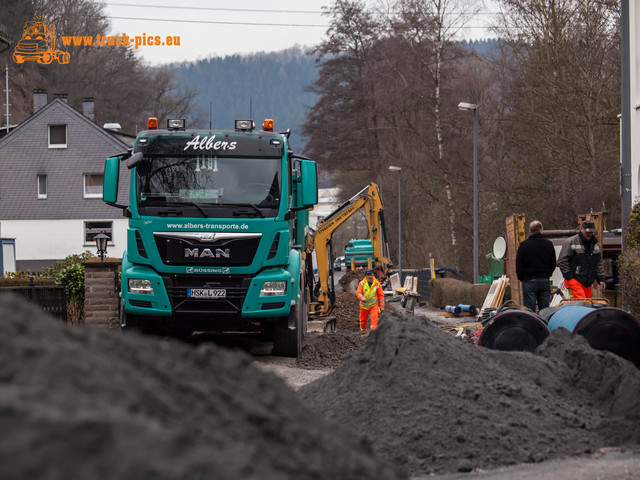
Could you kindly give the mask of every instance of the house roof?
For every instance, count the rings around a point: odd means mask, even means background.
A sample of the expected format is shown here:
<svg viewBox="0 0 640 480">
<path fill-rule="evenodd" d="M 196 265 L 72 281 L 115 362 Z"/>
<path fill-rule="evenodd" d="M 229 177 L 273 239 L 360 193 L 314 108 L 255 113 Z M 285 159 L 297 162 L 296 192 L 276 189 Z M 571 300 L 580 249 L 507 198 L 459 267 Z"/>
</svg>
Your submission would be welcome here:
<svg viewBox="0 0 640 480">
<path fill-rule="evenodd" d="M 107 131 L 68 104 L 67 102 L 60 98 L 56 97 L 32 115 L 10 131 L 7 135 L 0 140 L 0 147 L 3 141 L 7 141 L 13 136 L 32 123 L 37 120 L 42 116 L 46 116 L 50 111 L 56 107 L 61 108 L 73 116 L 80 122 L 84 124 L 89 128 L 93 129 L 106 137 L 116 138 L 117 142 L 123 146 L 126 146 L 126 143 L 119 139 L 114 135 L 112 135 Z"/>
<path fill-rule="evenodd" d="M 59 98 L 55 98 L 19 125 L 0 140 L 0 218 L 6 220 L 67 219 L 108 219 L 121 217 L 121 211 L 105 204 L 101 198 L 86 198 L 84 181 L 86 175 L 103 175 L 105 158 L 125 151 L 131 147 L 109 133 Z M 49 131 L 48 125 L 67 125 L 67 148 L 51 148 L 48 137 Z M 39 199 L 37 193 L 37 177 L 46 174 L 47 190 L 47 199 Z M 126 199 L 129 171 L 124 168 L 119 193 Z"/>
</svg>

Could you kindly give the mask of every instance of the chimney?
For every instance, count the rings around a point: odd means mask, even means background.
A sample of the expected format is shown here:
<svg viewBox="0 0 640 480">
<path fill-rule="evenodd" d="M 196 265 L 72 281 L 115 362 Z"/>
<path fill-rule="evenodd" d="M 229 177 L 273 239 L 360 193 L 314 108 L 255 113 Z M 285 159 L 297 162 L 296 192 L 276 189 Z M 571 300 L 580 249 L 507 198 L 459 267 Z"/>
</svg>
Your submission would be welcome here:
<svg viewBox="0 0 640 480">
<path fill-rule="evenodd" d="M 67 103 L 68 98 L 68 94 L 64 93 L 56 93 L 58 94 L 54 94 L 54 98 L 58 98 L 62 100 L 65 103 Z"/>
<path fill-rule="evenodd" d="M 85 116 L 93 122 L 95 122 L 94 101 L 94 97 L 86 97 L 82 99 L 82 112 L 84 116 Z"/>
<path fill-rule="evenodd" d="M 33 89 L 33 112 L 35 113 L 45 106 L 46 106 L 48 100 L 47 91 L 46 89 Z"/>
</svg>

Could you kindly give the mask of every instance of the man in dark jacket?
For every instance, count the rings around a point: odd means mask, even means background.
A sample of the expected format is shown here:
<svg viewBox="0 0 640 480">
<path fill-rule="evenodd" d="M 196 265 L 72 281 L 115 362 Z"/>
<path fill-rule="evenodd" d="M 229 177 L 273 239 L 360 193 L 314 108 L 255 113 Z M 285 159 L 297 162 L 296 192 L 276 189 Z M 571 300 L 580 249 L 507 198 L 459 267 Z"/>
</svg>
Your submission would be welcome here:
<svg viewBox="0 0 640 480">
<path fill-rule="evenodd" d="M 595 224 L 591 221 L 584 221 L 578 234 L 571 237 L 565 241 L 559 254 L 557 263 L 565 280 L 565 284 L 570 291 L 573 298 L 592 298 L 592 284 L 597 280 L 601 289 L 605 289 L 605 277 L 602 261 L 602 252 L 595 235 Z"/>
<path fill-rule="evenodd" d="M 534 220 L 529 227 L 531 235 L 519 245 L 516 256 L 516 271 L 518 279 L 522 282 L 523 300 L 524 306 L 535 313 L 537 304 L 539 312 L 550 305 L 550 284 L 549 280 L 556 266 L 556 259 L 555 250 L 551 241 L 542 236 L 543 227 L 540 221 Z"/>
</svg>

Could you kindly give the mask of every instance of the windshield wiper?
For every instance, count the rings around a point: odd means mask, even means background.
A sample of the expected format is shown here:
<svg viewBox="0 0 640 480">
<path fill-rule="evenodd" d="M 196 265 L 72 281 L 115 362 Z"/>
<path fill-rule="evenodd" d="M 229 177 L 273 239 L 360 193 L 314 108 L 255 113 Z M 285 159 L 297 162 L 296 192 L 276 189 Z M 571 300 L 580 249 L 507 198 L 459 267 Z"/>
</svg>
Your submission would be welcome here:
<svg viewBox="0 0 640 480">
<path fill-rule="evenodd" d="M 265 218 L 264 214 L 262 212 L 259 208 L 259 207 L 254 204 L 250 203 L 224 203 L 221 205 L 229 206 L 248 207 L 252 208 L 255 212 L 257 212 L 260 217 Z M 251 213 L 247 211 L 237 210 L 236 210 L 232 213 L 235 215 L 239 215 Z"/>
<path fill-rule="evenodd" d="M 202 214 L 205 218 L 209 218 L 207 213 L 206 212 L 198 203 L 190 201 L 187 201 L 183 202 L 166 202 L 166 205 L 188 205 L 196 207 Z"/>
</svg>

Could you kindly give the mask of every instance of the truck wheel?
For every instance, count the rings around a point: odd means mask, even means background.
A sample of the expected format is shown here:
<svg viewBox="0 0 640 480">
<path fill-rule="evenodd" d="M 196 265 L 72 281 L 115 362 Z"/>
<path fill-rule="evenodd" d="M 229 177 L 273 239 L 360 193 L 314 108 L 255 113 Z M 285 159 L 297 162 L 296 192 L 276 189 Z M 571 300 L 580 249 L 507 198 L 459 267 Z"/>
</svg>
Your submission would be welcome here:
<svg viewBox="0 0 640 480">
<path fill-rule="evenodd" d="M 296 304 L 290 310 L 289 318 L 295 318 L 296 329 L 288 329 L 288 319 L 282 320 L 275 326 L 274 339 L 273 355 L 288 357 L 297 357 L 301 351 L 303 332 L 303 318 L 301 304 Z"/>
<path fill-rule="evenodd" d="M 16 63 L 21 64 L 24 62 L 24 59 L 22 55 L 19 55 L 14 53 L 13 58 Z"/>
</svg>

